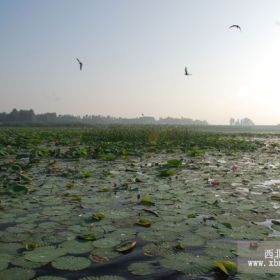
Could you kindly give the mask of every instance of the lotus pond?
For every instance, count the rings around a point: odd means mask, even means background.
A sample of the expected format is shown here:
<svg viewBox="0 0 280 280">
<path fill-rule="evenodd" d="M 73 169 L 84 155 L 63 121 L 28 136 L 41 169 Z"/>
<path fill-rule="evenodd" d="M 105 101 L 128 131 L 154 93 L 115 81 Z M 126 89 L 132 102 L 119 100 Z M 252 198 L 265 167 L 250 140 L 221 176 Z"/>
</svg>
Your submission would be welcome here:
<svg viewBox="0 0 280 280">
<path fill-rule="evenodd" d="M 280 138 L 276 135 L 254 134 L 231 134 L 203 132 L 184 127 L 152 126 L 97 126 L 88 128 L 0 128 L 0 279 L 20 279 L 57 280 L 70 279 L 93 280 L 154 279 L 280 279 L 275 275 L 237 273 L 237 240 L 280 240 L 280 155 Z"/>
</svg>

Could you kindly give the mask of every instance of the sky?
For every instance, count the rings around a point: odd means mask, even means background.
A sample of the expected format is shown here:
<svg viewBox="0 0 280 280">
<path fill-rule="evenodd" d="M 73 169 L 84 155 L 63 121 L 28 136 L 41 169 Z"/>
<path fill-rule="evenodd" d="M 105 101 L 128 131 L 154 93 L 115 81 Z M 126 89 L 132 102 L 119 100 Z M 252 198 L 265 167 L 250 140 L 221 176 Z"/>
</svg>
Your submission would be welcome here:
<svg viewBox="0 0 280 280">
<path fill-rule="evenodd" d="M 162 117 L 185 117 L 195 119 L 206 120 L 211 124 L 228 124 L 230 118 L 250 118 L 257 124 L 280 124 L 280 0 L 274 0 L 82 0 L 0 0 L 0 111 L 10 112 L 13 108 L 22 109 L 34 109 L 35 113 L 54 112 L 61 114 L 85 115 L 89 114 L 122 117 L 140 117 L 142 113 L 147 116 Z M 241 26 L 242 32 L 234 28 L 228 29 L 233 23 Z M 84 63 L 81 72 L 76 57 Z M 185 66 L 192 75 L 188 76 L 183 75 Z"/>
</svg>

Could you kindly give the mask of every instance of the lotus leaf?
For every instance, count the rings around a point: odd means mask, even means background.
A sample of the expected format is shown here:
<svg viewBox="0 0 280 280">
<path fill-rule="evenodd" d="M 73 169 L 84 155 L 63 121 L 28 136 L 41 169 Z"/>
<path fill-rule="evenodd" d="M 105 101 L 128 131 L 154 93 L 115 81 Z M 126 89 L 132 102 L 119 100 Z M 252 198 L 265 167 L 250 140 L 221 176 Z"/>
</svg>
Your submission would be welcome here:
<svg viewBox="0 0 280 280">
<path fill-rule="evenodd" d="M 90 233 L 85 233 L 78 236 L 78 238 L 84 240 L 88 241 L 92 241 L 96 240 L 96 234 L 92 232 L 88 232 Z"/>
<path fill-rule="evenodd" d="M 17 266 L 24 268 L 31 269 L 38 268 L 45 265 L 47 263 L 38 262 L 38 263 L 26 260 L 24 257 L 25 256 L 21 256 L 17 257 L 10 262 L 14 265 Z"/>
<path fill-rule="evenodd" d="M 60 257 L 55 260 L 52 262 L 52 266 L 57 269 L 65 270 L 69 270 L 73 271 L 82 270 L 86 268 L 91 264 L 90 260 L 84 257 L 65 256 L 64 257 Z"/>
<path fill-rule="evenodd" d="M 107 237 L 100 239 L 93 242 L 94 247 L 99 248 L 112 248 L 120 243 L 120 241 L 116 239 L 112 238 L 105 238 Z"/>
<path fill-rule="evenodd" d="M 116 251 L 121 253 L 125 253 L 130 251 L 134 249 L 136 245 L 136 241 L 134 240 L 130 240 L 132 241 L 126 241 L 120 244 L 116 247 Z"/>
<path fill-rule="evenodd" d="M 6 254 L 2 253 L 0 253 L 0 271 L 5 269 L 7 268 L 10 261 L 12 260 L 13 256 L 11 255 Z"/>
<path fill-rule="evenodd" d="M 105 218 L 105 215 L 101 213 L 94 213 L 96 214 L 92 214 L 91 218 L 95 221 L 99 221 Z"/>
<path fill-rule="evenodd" d="M 80 254 L 88 252 L 92 250 L 93 246 L 94 245 L 90 242 L 81 242 L 77 240 L 68 240 L 70 241 L 66 241 L 61 244 L 61 247 L 65 249 L 68 253 L 75 254 Z"/>
<path fill-rule="evenodd" d="M 144 218 L 140 218 L 142 219 L 137 220 L 136 224 L 144 227 L 150 227 L 152 223 L 149 219 Z"/>
<path fill-rule="evenodd" d="M 167 256 L 161 260 L 160 261 L 161 266 L 162 266 L 168 269 L 173 270 L 179 271 L 184 273 L 187 275 L 196 275 L 196 276 L 205 274 L 213 268 L 213 264 L 211 260 L 206 257 L 202 256 L 195 255 L 188 253 L 177 253 L 179 254 L 174 254 Z"/>
<path fill-rule="evenodd" d="M 91 255 L 99 256 L 100 257 L 106 259 L 112 259 L 116 257 L 120 256 L 120 253 L 119 253 L 112 248 L 94 248 L 92 252 L 91 251 Z"/>
<path fill-rule="evenodd" d="M 55 259 L 66 254 L 66 250 L 62 248 L 57 248 L 53 246 L 47 246 L 43 247 L 40 247 L 36 248 L 32 251 L 25 252 L 24 256 L 26 260 L 28 260 L 34 262 L 41 262 L 45 263 L 50 262 Z"/>
<path fill-rule="evenodd" d="M 160 256 L 164 257 L 172 254 L 173 253 L 173 244 L 167 243 L 158 243 L 160 244 L 149 243 L 143 247 L 143 251 L 144 255 L 151 256 Z"/>
<path fill-rule="evenodd" d="M 147 263 L 143 263 L 139 262 L 137 263 L 133 263 L 128 266 L 128 271 L 133 274 L 143 276 L 153 274 L 155 271 L 154 267 L 151 264 Z"/>
<path fill-rule="evenodd" d="M 0 272 L 0 279 L 14 280 L 26 280 L 33 279 L 34 275 L 35 277 L 35 273 L 33 270 L 14 267 L 12 268 L 1 271 Z"/>
</svg>

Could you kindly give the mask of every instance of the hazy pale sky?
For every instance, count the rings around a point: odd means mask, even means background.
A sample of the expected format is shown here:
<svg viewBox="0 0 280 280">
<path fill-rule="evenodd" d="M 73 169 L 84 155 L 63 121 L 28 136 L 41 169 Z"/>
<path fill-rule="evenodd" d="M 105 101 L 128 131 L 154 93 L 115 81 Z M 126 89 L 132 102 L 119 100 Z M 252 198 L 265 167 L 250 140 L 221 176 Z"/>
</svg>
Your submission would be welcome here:
<svg viewBox="0 0 280 280">
<path fill-rule="evenodd" d="M 23 109 L 33 108 L 36 113 L 46 112 L 69 113 L 77 115 L 97 114 L 127 117 L 137 117 L 143 113 L 148 116 L 163 117 L 189 117 L 195 119 L 207 120 L 212 124 L 227 124 L 230 117 L 238 118 L 249 117 L 257 124 L 280 124 L 280 0 L 274 0 L 87 0 L 0 0 L 0 111 L 9 111 L 14 108 Z M 231 24 L 239 24 L 243 30 L 229 29 Z M 76 56 L 84 63 L 83 71 L 80 71 Z M 185 65 L 193 75 L 188 77 L 184 76 Z"/>
</svg>

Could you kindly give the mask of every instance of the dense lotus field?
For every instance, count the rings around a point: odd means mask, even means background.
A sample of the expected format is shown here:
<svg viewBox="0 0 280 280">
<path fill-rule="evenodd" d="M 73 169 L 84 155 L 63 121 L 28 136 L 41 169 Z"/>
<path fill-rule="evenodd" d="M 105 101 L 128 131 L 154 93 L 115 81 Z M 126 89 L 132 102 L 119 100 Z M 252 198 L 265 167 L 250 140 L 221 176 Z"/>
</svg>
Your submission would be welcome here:
<svg viewBox="0 0 280 280">
<path fill-rule="evenodd" d="M 0 128 L 0 279 L 25 280 L 31 279 L 50 280 L 76 279 L 87 280 L 160 279 L 279 279 L 277 275 L 252 274 L 238 273 L 236 263 L 238 255 L 237 240 L 280 240 L 280 191 L 280 138 L 276 135 L 257 134 L 253 135 L 201 132 L 183 127 L 151 126 L 97 126 L 89 128 Z"/>
</svg>

